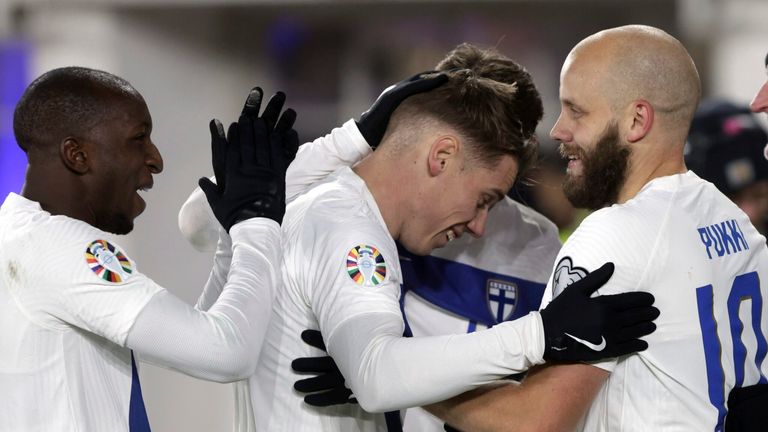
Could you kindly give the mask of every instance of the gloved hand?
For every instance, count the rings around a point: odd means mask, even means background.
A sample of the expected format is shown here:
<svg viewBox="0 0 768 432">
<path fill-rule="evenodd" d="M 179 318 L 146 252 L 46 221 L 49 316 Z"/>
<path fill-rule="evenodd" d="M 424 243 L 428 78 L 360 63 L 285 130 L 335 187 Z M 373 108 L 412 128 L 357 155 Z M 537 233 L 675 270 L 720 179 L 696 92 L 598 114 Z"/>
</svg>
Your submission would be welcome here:
<svg viewBox="0 0 768 432">
<path fill-rule="evenodd" d="M 768 411 L 764 408 L 768 406 L 768 384 L 758 384 L 750 386 L 737 388 L 733 388 L 729 394 L 727 403 L 728 409 L 728 413 L 725 419 L 725 432 L 753 432 L 764 431 L 768 422 Z"/>
<path fill-rule="evenodd" d="M 368 110 L 361 115 L 360 119 L 356 121 L 357 127 L 371 148 L 375 149 L 380 144 L 385 132 L 390 118 L 395 109 L 408 97 L 435 89 L 448 81 L 448 77 L 445 73 L 427 77 L 423 75 L 436 73 L 432 71 L 427 71 L 415 75 L 391 86 L 382 93 Z"/>
<path fill-rule="evenodd" d="M 650 293 L 636 292 L 590 297 L 593 292 L 606 283 L 613 273 L 615 265 L 607 263 L 584 278 L 570 285 L 545 308 L 541 312 L 545 336 L 545 349 L 544 358 L 548 360 L 571 362 L 590 361 L 619 356 L 645 350 L 649 344 L 638 338 L 653 332 L 657 326 L 652 322 L 659 314 L 659 310 L 652 306 L 655 298 Z"/>
<path fill-rule="evenodd" d="M 345 386 L 345 381 L 335 362 L 331 357 L 326 355 L 322 357 L 312 357 L 295 359 L 292 363 L 292 369 L 297 372 L 317 374 L 313 377 L 300 380 L 294 383 L 294 389 L 302 393 L 312 393 L 304 396 L 304 400 L 307 404 L 320 407 L 350 403 L 358 403 L 352 395 L 352 391 Z M 306 343 L 325 352 L 326 350 L 321 333 L 316 330 L 304 330 L 301 335 L 302 340 Z"/>
<path fill-rule="evenodd" d="M 237 222 L 254 217 L 266 217 L 281 223 L 285 210 L 285 173 L 298 148 L 298 135 L 292 128 L 297 114 L 289 108 L 278 118 L 286 97 L 280 91 L 270 100 L 262 116 L 257 117 L 263 92 L 257 87 L 250 92 L 238 122 L 231 125 L 226 138 L 221 123 L 214 119 L 210 125 L 212 140 L 212 164 L 217 180 L 217 185 L 206 178 L 200 178 L 199 183 L 216 217 L 227 232 Z"/>
</svg>

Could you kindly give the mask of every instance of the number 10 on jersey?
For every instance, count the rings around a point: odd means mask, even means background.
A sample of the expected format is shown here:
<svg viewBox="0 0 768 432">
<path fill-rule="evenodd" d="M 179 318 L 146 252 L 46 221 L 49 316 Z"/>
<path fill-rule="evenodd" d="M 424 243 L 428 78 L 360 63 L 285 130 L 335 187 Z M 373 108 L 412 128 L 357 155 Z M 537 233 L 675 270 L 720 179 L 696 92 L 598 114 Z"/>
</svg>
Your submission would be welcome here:
<svg viewBox="0 0 768 432">
<path fill-rule="evenodd" d="M 757 343 L 754 364 L 760 377 L 758 383 L 763 384 L 768 382 L 760 369 L 768 351 L 768 344 L 761 330 L 762 302 L 759 277 L 755 271 L 737 276 L 734 280 L 727 302 L 728 321 L 733 349 L 733 359 L 735 383 L 735 387 L 743 387 L 745 373 L 747 350 L 743 342 L 742 337 L 744 326 L 739 316 L 739 310 L 743 301 L 749 300 L 751 304 L 751 326 Z M 714 432 L 722 431 L 726 413 L 725 376 L 721 359 L 722 351 L 721 343 L 717 333 L 718 323 L 714 317 L 713 290 L 712 285 L 707 285 L 696 289 L 698 311 L 705 356 L 708 386 L 709 400 L 718 411 L 718 420 Z"/>
</svg>

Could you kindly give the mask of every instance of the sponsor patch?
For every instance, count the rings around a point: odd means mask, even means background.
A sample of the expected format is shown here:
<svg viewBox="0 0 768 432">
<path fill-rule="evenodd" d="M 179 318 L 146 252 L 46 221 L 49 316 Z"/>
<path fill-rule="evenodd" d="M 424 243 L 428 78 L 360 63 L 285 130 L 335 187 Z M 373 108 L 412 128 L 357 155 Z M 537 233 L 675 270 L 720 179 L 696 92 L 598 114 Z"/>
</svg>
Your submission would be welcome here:
<svg viewBox="0 0 768 432">
<path fill-rule="evenodd" d="M 347 255 L 346 262 L 347 273 L 352 280 L 359 285 L 371 287 L 379 285 L 385 280 L 387 271 L 386 263 L 384 258 L 377 248 L 372 246 L 362 244 L 351 248 Z"/>
<path fill-rule="evenodd" d="M 487 298 L 490 311 L 496 323 L 507 321 L 514 311 L 517 303 L 518 288 L 516 284 L 507 281 L 496 279 L 487 279 Z"/>
<path fill-rule="evenodd" d="M 580 267 L 574 266 L 571 258 L 566 256 L 559 261 L 553 275 L 553 297 L 555 297 L 561 293 L 567 286 L 585 277 L 589 272 L 585 269 Z"/>
<path fill-rule="evenodd" d="M 85 252 L 85 256 L 86 262 L 89 267 L 97 276 L 106 281 L 117 283 L 125 281 L 133 272 L 133 266 L 129 259 L 115 246 L 105 240 L 97 240 L 88 245 Z"/>
</svg>

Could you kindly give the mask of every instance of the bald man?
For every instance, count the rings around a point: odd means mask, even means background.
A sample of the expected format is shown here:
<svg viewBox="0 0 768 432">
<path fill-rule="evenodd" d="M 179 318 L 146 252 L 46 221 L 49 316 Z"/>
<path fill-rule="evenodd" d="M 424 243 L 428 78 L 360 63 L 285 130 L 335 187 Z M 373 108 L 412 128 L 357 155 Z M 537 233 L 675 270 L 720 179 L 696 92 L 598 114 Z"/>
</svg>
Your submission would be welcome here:
<svg viewBox="0 0 768 432">
<path fill-rule="evenodd" d="M 656 431 L 661 430 L 722 431 L 727 410 L 725 399 L 732 389 L 767 381 L 768 368 L 765 331 L 768 327 L 763 280 L 768 279 L 768 248 L 745 214 L 713 186 L 686 169 L 683 157 L 684 142 L 701 93 L 695 65 L 680 42 L 659 29 L 643 26 L 628 26 L 602 31 L 583 40 L 570 53 L 562 68 L 560 86 L 561 114 L 550 135 L 561 142 L 561 152 L 569 161 L 564 191 L 575 206 L 596 209 L 571 236 L 557 256 L 555 270 L 545 292 L 544 304 L 567 289 L 570 281 L 579 279 L 609 259 L 617 265 L 613 278 L 599 290 L 602 294 L 646 290 L 654 294 L 661 313 L 647 351 L 591 364 L 545 366 L 535 371 L 519 386 L 506 386 L 467 394 L 429 408 L 462 430 L 517 430 Z"/>
</svg>

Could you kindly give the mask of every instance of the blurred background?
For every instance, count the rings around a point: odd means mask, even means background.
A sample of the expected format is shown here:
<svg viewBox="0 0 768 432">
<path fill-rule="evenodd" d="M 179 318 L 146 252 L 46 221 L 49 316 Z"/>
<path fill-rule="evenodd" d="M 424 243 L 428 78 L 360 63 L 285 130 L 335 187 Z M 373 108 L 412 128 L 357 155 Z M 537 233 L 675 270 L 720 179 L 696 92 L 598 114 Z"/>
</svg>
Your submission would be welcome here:
<svg viewBox="0 0 768 432">
<path fill-rule="evenodd" d="M 499 1 L 167 0 L 0 0 L 0 195 L 20 191 L 26 160 L 13 139 L 12 114 L 16 102 L 28 83 L 46 70 L 70 64 L 102 69 L 126 78 L 144 95 L 154 119 L 153 137 L 164 158 L 166 168 L 147 197 L 148 207 L 129 236 L 118 239 L 143 272 L 191 304 L 196 300 L 209 271 L 211 255 L 197 252 L 184 242 L 177 228 L 177 211 L 202 175 L 210 175 L 208 121 L 215 116 L 226 122 L 234 120 L 250 87 L 260 85 L 268 95 L 282 89 L 300 116 L 296 126 L 303 140 L 311 140 L 365 110 L 384 87 L 414 73 L 432 68 L 447 52 L 462 41 L 496 47 L 528 68 L 543 96 L 546 114 L 539 130 L 543 146 L 555 146 L 546 137 L 559 112 L 557 97 L 561 62 L 575 43 L 597 30 L 627 24 L 649 24 L 666 30 L 686 44 L 699 68 L 706 97 L 719 97 L 746 105 L 765 78 L 764 58 L 768 47 L 768 3 L 764 0 L 521 0 Z M 207 383 L 145 364 L 141 370 L 143 392 L 154 431 L 214 431 L 231 429 L 233 395 L 229 385 Z"/>
</svg>

